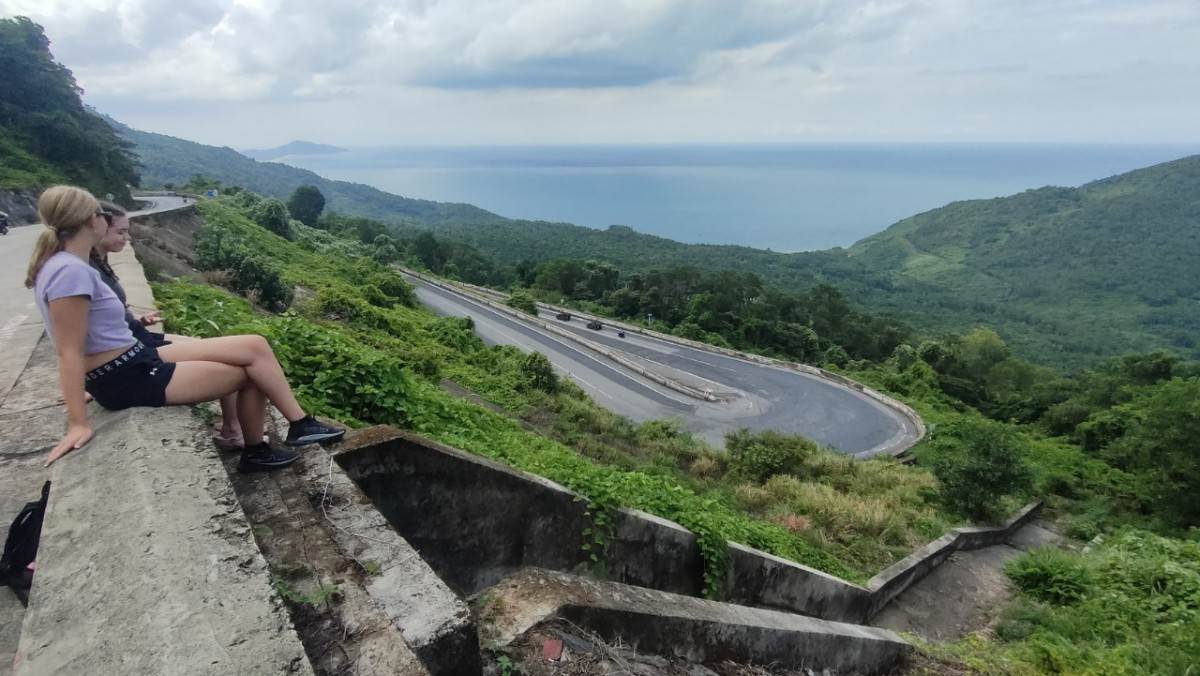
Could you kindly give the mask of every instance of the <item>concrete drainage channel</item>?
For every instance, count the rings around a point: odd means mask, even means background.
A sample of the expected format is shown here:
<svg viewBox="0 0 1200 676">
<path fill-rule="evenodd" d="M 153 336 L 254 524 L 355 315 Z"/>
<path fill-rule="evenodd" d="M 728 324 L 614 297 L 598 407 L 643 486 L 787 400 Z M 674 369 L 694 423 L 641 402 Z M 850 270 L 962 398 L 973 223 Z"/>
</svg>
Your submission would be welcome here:
<svg viewBox="0 0 1200 676">
<path fill-rule="evenodd" d="M 599 581 L 583 574 L 593 571 L 582 548 L 584 530 L 590 523 L 579 496 L 549 481 L 392 428 L 377 427 L 352 434 L 332 458 L 343 472 L 447 586 L 461 596 L 483 598 L 506 609 L 478 628 L 491 648 L 507 646 L 533 628 L 558 619 L 568 621 L 603 639 L 617 639 L 645 651 L 694 662 L 715 663 L 723 660 L 774 664 L 783 669 L 813 668 L 856 673 L 880 673 L 893 670 L 910 646 L 892 632 L 836 620 L 867 611 L 870 593 L 858 586 L 851 608 L 831 577 L 743 547 L 732 563 L 744 572 L 731 574 L 725 597 L 742 605 L 699 599 L 704 572 L 694 535 L 676 524 L 636 511 L 621 511 Z M 806 616 L 795 608 L 757 609 L 789 595 L 777 585 L 797 582 L 782 571 L 787 565 L 803 572 L 809 597 L 800 603 L 832 620 Z M 430 673 L 468 673 L 468 666 L 437 668 L 427 662 Z M 757 567 L 758 575 L 744 574 L 749 567 Z"/>
<path fill-rule="evenodd" d="M 957 551 L 998 543 L 1034 516 L 1039 505 L 1029 505 L 1003 527 L 958 529 L 924 547 L 861 586 L 735 543 L 729 543 L 729 570 L 719 602 L 701 599 L 703 565 L 694 534 L 674 523 L 634 510 L 619 510 L 606 554 L 598 567 L 584 553 L 584 529 L 591 525 L 584 499 L 558 484 L 394 428 L 376 427 L 351 433 L 333 454 L 314 448 L 297 471 L 233 479 L 237 492 L 317 672 L 475 674 L 481 671 L 481 647 L 489 651 L 521 644 L 556 623 L 566 623 L 596 637 L 692 664 L 731 661 L 852 673 L 883 673 L 895 670 L 910 646 L 892 632 L 863 625 L 895 596 Z M 463 598 L 476 598 L 477 612 L 471 614 Z M 337 589 L 337 599 L 325 598 L 329 589 Z"/>
</svg>

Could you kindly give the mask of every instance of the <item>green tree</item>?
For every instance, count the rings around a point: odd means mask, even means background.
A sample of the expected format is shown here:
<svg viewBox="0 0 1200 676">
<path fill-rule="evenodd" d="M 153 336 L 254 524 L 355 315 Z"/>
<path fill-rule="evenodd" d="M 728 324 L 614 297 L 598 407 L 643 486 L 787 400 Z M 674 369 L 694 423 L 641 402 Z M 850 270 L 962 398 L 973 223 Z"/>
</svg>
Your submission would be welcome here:
<svg viewBox="0 0 1200 676">
<path fill-rule="evenodd" d="M 941 494 L 948 505 L 972 518 L 984 519 L 997 517 L 1004 497 L 1028 491 L 1032 486 L 1032 473 L 1026 461 L 1024 445 L 1019 435 L 1011 427 L 981 418 L 964 418 L 939 429 L 930 444 L 932 459 L 931 468 L 941 483 Z"/>
<path fill-rule="evenodd" d="M 1115 465 L 1134 473 L 1142 487 L 1139 492 L 1146 509 L 1158 513 L 1168 523 L 1182 527 L 1200 523 L 1200 378 L 1178 378 L 1156 385 L 1138 395 L 1134 400 L 1118 408 L 1123 418 L 1119 425 L 1128 427 L 1122 436 L 1104 448 L 1102 455 Z"/>
<path fill-rule="evenodd" d="M 413 240 L 412 247 L 413 255 L 429 270 L 435 273 L 440 273 L 446 261 L 447 254 L 441 243 L 430 232 L 422 232 Z"/>
<path fill-rule="evenodd" d="M 316 186 L 306 185 L 297 188 L 290 197 L 286 206 L 292 216 L 306 225 L 311 227 L 315 226 L 324 209 L 326 201 L 324 196 Z"/>
<path fill-rule="evenodd" d="M 537 313 L 537 306 L 535 300 L 525 291 L 519 290 L 511 293 L 506 302 L 509 306 L 536 317 Z"/>
<path fill-rule="evenodd" d="M 257 224 L 265 229 L 289 240 L 295 240 L 295 233 L 291 225 L 289 213 L 286 206 L 282 201 L 275 199 L 269 199 L 261 202 L 253 210 L 253 219 Z"/>
</svg>

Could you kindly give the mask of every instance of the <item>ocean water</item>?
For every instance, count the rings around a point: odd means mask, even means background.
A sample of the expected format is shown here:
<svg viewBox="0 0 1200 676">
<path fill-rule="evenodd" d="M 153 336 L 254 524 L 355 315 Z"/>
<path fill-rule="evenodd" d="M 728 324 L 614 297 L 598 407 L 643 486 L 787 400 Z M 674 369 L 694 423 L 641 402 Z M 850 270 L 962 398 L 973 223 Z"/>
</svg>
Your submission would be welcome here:
<svg viewBox="0 0 1200 676">
<path fill-rule="evenodd" d="M 1199 152 L 1198 145 L 618 145 L 352 148 L 334 155 L 290 156 L 279 160 L 332 178 L 363 183 L 407 197 L 470 203 L 507 217 L 566 222 L 598 228 L 619 224 L 684 242 L 737 244 L 783 251 L 801 251 L 849 245 L 901 219 L 957 200 L 996 197 L 1047 185 L 1071 186 Z"/>
</svg>

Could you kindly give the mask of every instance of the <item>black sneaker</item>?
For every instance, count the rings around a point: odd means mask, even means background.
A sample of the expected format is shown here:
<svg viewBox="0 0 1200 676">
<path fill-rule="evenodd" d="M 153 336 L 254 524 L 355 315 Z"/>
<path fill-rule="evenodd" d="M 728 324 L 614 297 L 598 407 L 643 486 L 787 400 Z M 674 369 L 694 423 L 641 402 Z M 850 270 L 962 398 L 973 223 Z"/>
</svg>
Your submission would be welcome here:
<svg viewBox="0 0 1200 676">
<path fill-rule="evenodd" d="M 290 424 L 287 437 L 284 443 L 288 446 L 300 446 L 308 444 L 330 441 L 339 439 L 345 434 L 344 430 L 324 424 L 316 420 L 311 416 L 307 416 Z"/>
<path fill-rule="evenodd" d="M 288 466 L 300 458 L 300 454 L 294 451 L 271 448 L 266 442 L 244 449 L 238 466 L 238 472 L 245 473 L 264 471 L 268 471 Z"/>
</svg>

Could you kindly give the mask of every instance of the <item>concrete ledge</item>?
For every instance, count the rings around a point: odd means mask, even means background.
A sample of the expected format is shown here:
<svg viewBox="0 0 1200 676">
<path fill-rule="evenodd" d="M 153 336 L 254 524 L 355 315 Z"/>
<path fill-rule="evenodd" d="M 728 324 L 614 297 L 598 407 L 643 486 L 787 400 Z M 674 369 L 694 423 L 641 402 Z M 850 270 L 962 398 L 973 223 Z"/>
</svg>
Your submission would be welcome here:
<svg viewBox="0 0 1200 676">
<path fill-rule="evenodd" d="M 93 404 L 92 420 L 97 436 L 87 445 L 51 467 L 53 485 L 39 551 L 38 568 L 20 640 L 15 673 L 21 676 L 66 673 L 109 674 L 150 674 L 313 673 L 283 607 L 270 586 L 266 565 L 255 544 L 223 470 L 214 453 L 196 450 L 200 424 L 187 408 L 133 409 L 115 413 L 98 411 Z"/>
<path fill-rule="evenodd" d="M 728 660 L 796 669 L 831 669 L 841 673 L 869 674 L 891 672 L 910 646 L 890 631 L 717 602 L 531 568 L 506 580 L 489 592 L 502 609 L 490 627 L 503 645 L 542 622 L 562 618 L 594 632 L 607 639 L 629 642 L 641 650 L 706 663 Z"/>
</svg>

